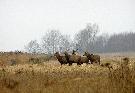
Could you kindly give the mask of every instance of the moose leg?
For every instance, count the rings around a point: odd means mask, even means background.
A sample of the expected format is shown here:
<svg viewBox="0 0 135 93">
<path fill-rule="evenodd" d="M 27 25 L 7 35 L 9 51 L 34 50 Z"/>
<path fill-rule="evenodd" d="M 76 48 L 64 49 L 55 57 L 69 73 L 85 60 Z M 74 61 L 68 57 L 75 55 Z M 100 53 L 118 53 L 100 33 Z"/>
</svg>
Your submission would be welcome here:
<svg viewBox="0 0 135 93">
<path fill-rule="evenodd" d="M 98 61 L 99 63 L 100 66 L 100 60 Z"/>
<path fill-rule="evenodd" d="M 93 61 L 91 61 L 91 64 L 93 64 Z"/>
<path fill-rule="evenodd" d="M 81 65 L 81 63 L 77 63 L 77 65 Z"/>
<path fill-rule="evenodd" d="M 69 66 L 73 65 L 72 64 L 72 62 L 69 62 Z"/>
<path fill-rule="evenodd" d="M 89 63 L 89 62 L 85 64 L 87 65 L 91 63 Z"/>
</svg>

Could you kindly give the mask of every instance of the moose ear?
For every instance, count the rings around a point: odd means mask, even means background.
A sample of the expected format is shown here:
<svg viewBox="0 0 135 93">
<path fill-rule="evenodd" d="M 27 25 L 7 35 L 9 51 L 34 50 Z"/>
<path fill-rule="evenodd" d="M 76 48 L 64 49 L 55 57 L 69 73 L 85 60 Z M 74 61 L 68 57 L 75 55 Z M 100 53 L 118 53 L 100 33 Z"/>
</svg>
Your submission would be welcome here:
<svg viewBox="0 0 135 93">
<path fill-rule="evenodd" d="M 73 52 L 76 52 L 74 49 Z"/>
</svg>

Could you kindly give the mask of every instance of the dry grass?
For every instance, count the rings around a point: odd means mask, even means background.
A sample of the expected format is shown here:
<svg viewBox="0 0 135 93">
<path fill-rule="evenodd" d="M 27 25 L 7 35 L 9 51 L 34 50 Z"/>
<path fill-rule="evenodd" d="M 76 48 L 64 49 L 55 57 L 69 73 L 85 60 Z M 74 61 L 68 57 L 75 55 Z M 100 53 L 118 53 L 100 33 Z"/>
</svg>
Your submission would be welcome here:
<svg viewBox="0 0 135 93">
<path fill-rule="evenodd" d="M 124 61 L 120 59 L 124 57 L 118 58 L 120 57 L 108 58 L 103 58 L 103 56 L 101 62 L 107 64 L 105 63 L 109 63 L 112 65 L 113 69 L 109 69 L 109 68 L 105 66 L 103 67 L 95 64 L 91 65 L 87 65 L 83 64 L 82 66 L 78 66 L 75 64 L 72 66 L 65 65 L 61 67 L 59 63 L 56 61 L 52 61 L 46 62 L 39 64 L 26 64 L 28 63 L 23 64 L 19 64 L 12 66 L 5 66 L 0 68 L 0 93 L 135 93 L 135 68 L 134 63 L 135 59 L 131 57 L 129 62 L 125 64 L 125 61 Z"/>
<path fill-rule="evenodd" d="M 17 54 L 13 52 L 13 53 L 8 52 L 10 53 L 6 52 L 8 53 L 0 53 L 0 66 L 3 66 L 8 65 L 9 66 L 19 64 L 27 64 L 31 63 L 29 64 L 34 63 L 32 64 L 37 63 L 41 63 L 47 61 L 51 60 L 49 59 L 55 59 L 52 57 L 47 56 L 49 55 L 43 54 L 29 54 L 27 53 Z M 38 58 L 39 62 L 34 62 L 37 61 Z M 34 60 L 30 60 L 30 59 L 34 59 Z"/>
</svg>

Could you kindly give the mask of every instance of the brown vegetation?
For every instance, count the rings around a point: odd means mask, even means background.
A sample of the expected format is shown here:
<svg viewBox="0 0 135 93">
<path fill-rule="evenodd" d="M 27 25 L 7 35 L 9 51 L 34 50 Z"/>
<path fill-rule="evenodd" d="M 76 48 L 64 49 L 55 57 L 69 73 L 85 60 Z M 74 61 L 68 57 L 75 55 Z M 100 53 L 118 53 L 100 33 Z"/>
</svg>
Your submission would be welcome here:
<svg viewBox="0 0 135 93">
<path fill-rule="evenodd" d="M 27 64 L 25 63 L 29 64 L 27 63 L 33 64 L 37 64 L 49 61 L 50 60 L 55 60 L 55 58 L 49 55 L 45 54 L 35 54 L 27 53 L 23 53 L 19 51 L 15 51 L 17 52 L 0 52 L 0 66 L 10 65 L 11 66 L 19 64 Z"/>
<path fill-rule="evenodd" d="M 104 65 L 106 66 L 95 65 L 93 64 L 85 66 L 85 64 L 84 64 L 80 66 L 76 66 L 76 63 L 71 66 L 64 65 L 61 67 L 56 60 L 51 61 L 42 63 L 41 65 L 39 64 L 27 64 L 27 62 L 24 64 L 18 64 L 11 66 L 0 67 L 0 93 L 134 93 L 135 91 L 135 63 L 134 65 L 135 60 L 132 56 L 132 58 L 118 57 L 115 59 L 117 57 L 104 58 L 101 57 L 101 62 L 106 64 Z M 113 68 L 114 69 L 109 69 L 110 64 Z M 117 64 L 118 66 L 115 65 Z"/>
</svg>

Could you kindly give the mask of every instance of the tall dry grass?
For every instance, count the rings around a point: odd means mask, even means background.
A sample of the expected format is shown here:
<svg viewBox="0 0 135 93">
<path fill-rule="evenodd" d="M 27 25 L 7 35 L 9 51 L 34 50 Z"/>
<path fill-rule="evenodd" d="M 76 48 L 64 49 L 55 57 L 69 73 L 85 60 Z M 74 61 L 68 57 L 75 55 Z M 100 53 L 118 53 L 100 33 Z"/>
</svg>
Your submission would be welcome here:
<svg viewBox="0 0 135 93">
<path fill-rule="evenodd" d="M 134 93 L 135 91 L 135 67 L 134 62 L 135 60 L 130 58 L 128 61 L 128 59 L 124 59 L 124 61 L 122 57 L 122 60 L 110 59 L 102 59 L 101 63 L 109 63 L 112 67 L 114 69 L 110 69 L 108 65 L 102 66 L 100 66 L 96 64 L 91 65 L 87 65 L 83 64 L 82 66 L 78 66 L 75 64 L 72 66 L 65 65 L 61 67 L 58 61 L 54 61 L 46 62 L 39 64 L 18 64 L 13 66 L 9 66 L 1 67 L 0 70 L 0 93 Z"/>
<path fill-rule="evenodd" d="M 33 64 L 46 62 L 50 60 L 50 59 L 54 59 L 54 58 L 46 54 L 37 54 L 23 53 L 9 52 L 5 53 L 0 53 L 0 66 L 5 66 L 6 65 L 10 66 L 10 65 L 25 64 Z M 34 60 L 31 60 L 32 59 Z"/>
</svg>

